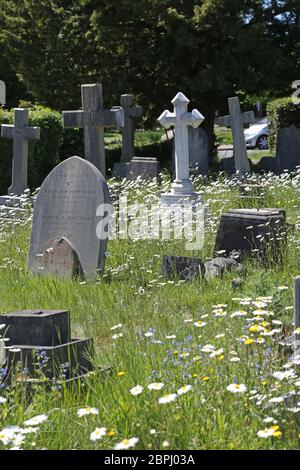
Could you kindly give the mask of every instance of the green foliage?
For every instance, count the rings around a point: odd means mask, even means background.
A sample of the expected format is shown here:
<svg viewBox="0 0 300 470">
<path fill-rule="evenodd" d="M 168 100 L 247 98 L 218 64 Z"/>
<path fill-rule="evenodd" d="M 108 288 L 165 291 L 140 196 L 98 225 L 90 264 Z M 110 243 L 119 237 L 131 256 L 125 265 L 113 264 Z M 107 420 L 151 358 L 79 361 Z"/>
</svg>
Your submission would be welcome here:
<svg viewBox="0 0 300 470">
<path fill-rule="evenodd" d="M 252 260 L 248 262 L 244 286 L 237 290 L 232 290 L 231 283 L 238 273 L 232 272 L 208 282 L 199 280 L 189 283 L 165 280 L 160 274 L 163 254 L 211 257 L 221 214 L 233 207 L 244 207 L 237 188 L 230 179 L 221 178 L 201 184 L 201 178 L 196 179 L 196 191 L 203 191 L 209 208 L 203 251 L 188 252 L 182 240 L 110 240 L 105 276 L 94 282 L 79 282 L 75 280 L 61 280 L 40 276 L 34 277 L 27 271 L 26 262 L 31 224 L 2 225 L 0 249 L 0 312 L 8 312 L 20 309 L 70 309 L 73 335 L 77 337 L 92 336 L 95 344 L 95 365 L 111 365 L 111 373 L 88 378 L 77 392 L 35 386 L 30 402 L 25 398 L 22 384 L 14 390 L 2 390 L 0 394 L 8 400 L 0 406 L 0 430 L 11 425 L 24 426 L 24 421 L 42 413 L 49 417 L 34 433 L 28 433 L 20 444 L 23 449 L 111 449 L 124 438 L 139 437 L 137 449 L 152 450 L 167 449 L 295 449 L 299 447 L 300 422 L 295 404 L 286 401 L 298 393 L 299 365 L 291 363 L 289 349 L 285 354 L 280 346 L 283 331 L 286 338 L 293 330 L 293 277 L 299 274 L 300 262 L 299 231 L 289 233 L 283 266 L 266 269 Z M 266 207 L 286 207 L 289 223 L 291 212 L 296 211 L 292 222 L 299 223 L 299 173 L 292 178 L 270 176 L 252 180 L 262 183 Z M 166 179 L 161 186 L 150 183 L 123 183 L 122 188 L 111 186 L 111 191 L 119 191 L 133 201 L 152 198 L 171 185 Z M 174 402 L 159 405 L 158 398 L 175 392 L 184 385 L 193 385 L 188 393 L 177 396 Z M 281 435 L 260 439 L 257 432 L 278 424 Z M 272 375 L 276 370 L 297 372 L 297 378 L 279 381 Z M 110 434 L 95 442 L 89 438 L 95 428 L 104 426 Z M 97 407 L 100 414 L 78 418 L 78 408 Z M 246 393 L 233 394 L 226 389 L 232 383 L 246 384 Z M 148 384 L 159 381 L 165 385 L 161 391 L 148 390 Z M 132 396 L 129 391 L 138 384 L 145 388 L 139 396 Z M 215 358 L 201 350 L 206 344 L 214 346 Z M 272 301 L 252 303 L 258 296 L 272 296 Z M 14 447 L 14 442 L 0 443 L 0 450 Z M 246 336 L 254 342 L 245 345 Z M 277 286 L 287 286 L 288 290 L 279 290 Z M 278 403 L 270 403 L 272 398 L 278 398 Z M 265 422 L 269 416 L 276 422 Z M 239 311 L 242 316 L 230 316 Z M 272 336 L 275 327 L 279 332 Z M 254 331 L 259 323 L 260 331 Z"/>
<path fill-rule="evenodd" d="M 293 104 L 291 97 L 283 98 L 271 101 L 268 105 L 269 136 L 269 141 L 271 150 L 274 151 L 276 150 L 277 133 L 279 129 L 293 125 L 300 127 L 300 106 Z"/>
<path fill-rule="evenodd" d="M 44 108 L 40 106 L 34 106 L 30 108 L 29 119 L 29 124 L 33 126 L 39 126 L 41 129 L 41 137 L 39 141 L 29 141 L 29 157 L 28 172 L 29 188 L 34 189 L 40 186 L 44 179 L 59 161 L 59 148 L 62 136 L 62 126 L 60 114 L 48 108 Z M 12 151 L 13 144 L 11 139 L 7 139 L 1 138 L 0 143 L 1 166 L 0 181 L 0 192 L 5 194 L 11 183 Z M 2 123 L 13 124 L 14 120 L 14 115 L 13 110 L 7 111 L 0 110 L 0 120 Z"/>
</svg>

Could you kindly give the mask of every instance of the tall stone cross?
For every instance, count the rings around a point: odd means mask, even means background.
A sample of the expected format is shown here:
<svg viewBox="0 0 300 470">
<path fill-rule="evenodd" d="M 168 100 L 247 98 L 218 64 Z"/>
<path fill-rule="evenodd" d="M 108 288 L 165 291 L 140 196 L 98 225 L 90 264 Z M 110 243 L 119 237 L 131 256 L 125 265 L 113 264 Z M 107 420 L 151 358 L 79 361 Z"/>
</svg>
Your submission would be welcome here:
<svg viewBox="0 0 300 470">
<path fill-rule="evenodd" d="M 0 105 L 5 105 L 6 103 L 6 89 L 5 82 L 1 80 L 0 81 Z"/>
<path fill-rule="evenodd" d="M 143 114 L 143 108 L 139 105 L 134 106 L 134 96 L 130 94 L 123 94 L 120 101 L 121 105 L 124 110 L 124 126 L 122 129 L 122 149 L 121 162 L 129 162 L 135 155 L 134 145 L 134 141 L 135 121 L 141 118 Z"/>
<path fill-rule="evenodd" d="M 13 139 L 13 153 L 12 176 L 12 183 L 8 191 L 11 194 L 19 196 L 28 188 L 27 180 L 28 170 L 28 140 L 36 140 L 40 139 L 40 127 L 30 127 L 28 124 L 29 109 L 15 108 L 14 113 L 14 125 L 1 125 L 1 136 L 5 138 Z"/>
<path fill-rule="evenodd" d="M 231 127 L 232 131 L 234 147 L 235 168 L 237 173 L 241 174 L 250 173 L 250 167 L 248 159 L 244 133 L 243 124 L 255 123 L 254 122 L 255 119 L 253 111 L 241 113 L 240 103 L 238 97 L 233 97 L 228 99 L 229 109 L 230 115 L 217 118 L 216 122 L 218 125 L 226 127 Z"/>
<path fill-rule="evenodd" d="M 188 126 L 191 126 L 196 129 L 203 121 L 205 119 L 199 111 L 195 109 L 191 112 L 188 112 L 188 106 L 189 100 L 183 93 L 179 92 L 172 101 L 174 108 L 174 112 L 172 113 L 167 110 L 164 111 L 158 119 L 160 123 L 164 128 L 168 129 L 173 126 L 175 127 L 175 164 L 176 178 L 172 186 L 172 193 L 180 195 L 194 195 L 194 189 L 193 184 L 189 177 L 189 159 L 188 136 Z"/>
<path fill-rule="evenodd" d="M 82 106 L 82 110 L 72 111 L 63 111 L 63 119 L 64 127 L 69 128 L 84 128 L 84 145 L 85 159 L 94 164 L 105 178 L 106 172 L 104 138 L 104 127 L 124 127 L 124 110 L 120 107 L 115 107 L 109 110 L 104 109 L 103 102 L 102 85 L 98 84 L 87 84 L 81 86 Z"/>
</svg>

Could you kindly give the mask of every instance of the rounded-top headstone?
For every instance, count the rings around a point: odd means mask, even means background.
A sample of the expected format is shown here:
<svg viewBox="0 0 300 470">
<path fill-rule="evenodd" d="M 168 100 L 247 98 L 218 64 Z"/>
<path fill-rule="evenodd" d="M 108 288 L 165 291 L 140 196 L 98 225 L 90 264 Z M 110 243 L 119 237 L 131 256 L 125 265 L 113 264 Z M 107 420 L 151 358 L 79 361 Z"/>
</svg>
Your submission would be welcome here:
<svg viewBox="0 0 300 470">
<path fill-rule="evenodd" d="M 107 238 L 98 239 L 98 235 L 101 231 L 98 224 L 104 224 L 108 220 L 96 214 L 100 206 L 106 205 L 110 207 L 110 197 L 107 185 L 101 173 L 93 164 L 76 156 L 61 162 L 47 177 L 43 183 L 37 197 L 34 209 L 28 263 L 29 267 L 34 274 L 43 274 L 44 264 L 41 260 L 45 246 L 51 241 L 60 237 L 67 240 L 72 248 L 76 252 L 82 273 L 87 278 L 95 279 L 98 270 L 103 270 L 107 245 Z M 49 269 L 45 269 L 45 273 L 50 274 Z M 106 216 L 106 211 L 101 212 Z"/>
</svg>

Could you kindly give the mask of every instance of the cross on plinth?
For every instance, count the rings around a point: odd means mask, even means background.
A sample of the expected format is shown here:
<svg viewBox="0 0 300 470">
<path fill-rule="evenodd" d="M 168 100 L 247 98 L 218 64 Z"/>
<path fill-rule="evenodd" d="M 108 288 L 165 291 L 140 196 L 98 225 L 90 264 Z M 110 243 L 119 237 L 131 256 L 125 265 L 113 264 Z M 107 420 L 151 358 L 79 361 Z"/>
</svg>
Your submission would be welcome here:
<svg viewBox="0 0 300 470">
<path fill-rule="evenodd" d="M 0 80 L 0 105 L 5 105 L 6 103 L 6 86 L 4 81 Z"/>
<path fill-rule="evenodd" d="M 194 189 L 193 184 L 189 177 L 189 160 L 188 137 L 188 125 L 197 128 L 203 121 L 205 119 L 199 111 L 195 109 L 191 112 L 187 112 L 189 100 L 183 93 L 179 92 L 172 101 L 174 108 L 174 112 L 172 113 L 167 110 L 164 111 L 158 119 L 161 125 L 167 129 L 174 125 L 175 129 L 175 164 L 176 178 L 172 186 L 172 194 L 185 195 L 194 195 Z"/>
<path fill-rule="evenodd" d="M 134 141 L 135 121 L 141 118 L 143 113 L 143 109 L 141 106 L 137 105 L 134 106 L 134 96 L 130 94 L 123 94 L 120 101 L 121 105 L 124 110 L 124 126 L 122 129 L 122 149 L 121 162 L 129 162 L 135 155 L 134 145 Z"/>
<path fill-rule="evenodd" d="M 1 136 L 5 138 L 13 139 L 13 153 L 12 176 L 12 184 L 8 191 L 11 194 L 19 196 L 28 188 L 27 180 L 28 170 L 28 140 L 36 140 L 40 139 L 40 127 L 30 127 L 28 124 L 28 119 L 29 113 L 28 109 L 19 108 L 15 108 L 14 113 L 14 125 L 1 125 Z"/>
<path fill-rule="evenodd" d="M 247 124 L 254 123 L 255 117 L 253 111 L 241 113 L 240 103 L 238 97 L 233 97 L 228 99 L 229 109 L 230 115 L 226 116 L 220 117 L 216 121 L 219 126 L 227 127 L 231 127 L 232 131 L 234 147 L 235 168 L 237 173 L 241 174 L 250 173 L 250 167 L 248 159 L 244 133 L 243 124 Z"/>
<path fill-rule="evenodd" d="M 82 110 L 72 111 L 63 111 L 63 122 L 65 128 L 84 128 L 84 145 L 85 159 L 94 164 L 105 178 L 106 172 L 105 158 L 104 135 L 104 127 L 124 127 L 124 110 L 120 107 L 115 107 L 109 110 L 103 108 L 103 103 L 102 84 L 87 84 L 81 86 L 82 104 Z"/>
</svg>

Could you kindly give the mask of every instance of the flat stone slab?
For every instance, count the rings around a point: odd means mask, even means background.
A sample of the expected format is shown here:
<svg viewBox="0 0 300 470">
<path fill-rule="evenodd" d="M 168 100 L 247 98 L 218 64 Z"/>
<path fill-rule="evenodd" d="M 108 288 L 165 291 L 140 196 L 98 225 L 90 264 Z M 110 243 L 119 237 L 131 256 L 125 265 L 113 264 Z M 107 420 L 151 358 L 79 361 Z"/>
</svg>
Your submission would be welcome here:
<svg viewBox="0 0 300 470">
<path fill-rule="evenodd" d="M 238 252 L 248 256 L 255 253 L 259 253 L 263 262 L 272 257 L 277 260 L 281 257 L 282 245 L 285 240 L 286 226 L 286 220 L 285 211 L 281 209 L 262 208 L 264 209 L 233 209 L 222 215 L 216 239 L 215 252 L 224 252 L 225 256 L 229 256 L 233 252 Z"/>
<path fill-rule="evenodd" d="M 68 311 L 44 310 L 20 310 L 0 316 L 0 323 L 5 325 L 4 329 L 6 338 L 8 336 L 7 346 L 16 345 L 28 345 L 53 346 L 68 342 L 70 338 L 70 317 Z"/>
<path fill-rule="evenodd" d="M 128 172 L 128 179 L 133 180 L 139 177 L 143 179 L 153 178 L 157 178 L 160 170 L 160 164 L 158 158 L 154 157 L 134 157 L 130 162 Z"/>
</svg>

